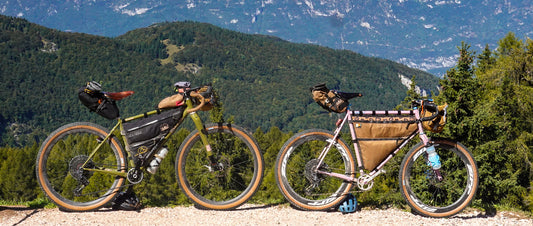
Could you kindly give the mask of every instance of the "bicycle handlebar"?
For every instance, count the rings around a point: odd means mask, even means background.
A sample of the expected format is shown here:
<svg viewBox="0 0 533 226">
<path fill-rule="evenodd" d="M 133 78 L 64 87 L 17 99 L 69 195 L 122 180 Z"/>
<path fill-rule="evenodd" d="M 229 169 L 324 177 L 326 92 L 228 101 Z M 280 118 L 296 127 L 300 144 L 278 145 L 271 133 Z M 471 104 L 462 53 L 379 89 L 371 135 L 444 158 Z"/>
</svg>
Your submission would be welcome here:
<svg viewBox="0 0 533 226">
<path fill-rule="evenodd" d="M 423 121 L 428 121 L 432 120 L 438 116 L 439 115 L 445 115 L 447 106 L 441 111 L 439 111 L 439 109 L 437 105 L 431 101 L 431 102 L 423 100 L 415 100 L 411 103 L 416 107 L 421 106 L 423 110 L 424 108 L 427 110 L 434 113 L 430 116 L 421 118 L 420 120 Z"/>
<path fill-rule="evenodd" d="M 200 104 L 199 104 L 193 108 L 187 110 L 187 113 L 189 113 L 197 111 L 204 106 L 205 102 L 204 101 L 205 98 L 200 94 L 197 92 L 191 91 L 190 93 L 189 91 L 189 96 L 192 97 L 199 98 L 200 102 Z"/>
<path fill-rule="evenodd" d="M 440 114 L 438 113 L 440 112 L 436 111 L 430 116 L 421 118 L 420 120 L 423 121 L 428 121 L 432 120 L 438 116 Z"/>
</svg>

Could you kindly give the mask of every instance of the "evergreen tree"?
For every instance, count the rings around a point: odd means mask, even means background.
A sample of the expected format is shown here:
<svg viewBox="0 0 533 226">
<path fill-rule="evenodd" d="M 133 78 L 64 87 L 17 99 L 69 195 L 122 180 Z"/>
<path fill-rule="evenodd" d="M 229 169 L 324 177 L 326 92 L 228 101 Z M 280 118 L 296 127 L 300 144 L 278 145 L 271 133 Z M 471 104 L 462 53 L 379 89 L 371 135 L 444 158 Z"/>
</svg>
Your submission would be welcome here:
<svg viewBox="0 0 533 226">
<path fill-rule="evenodd" d="M 498 42 L 497 54 L 501 57 L 503 56 L 507 56 L 511 55 L 514 51 L 519 50 L 521 49 L 523 44 L 522 41 L 516 38 L 513 32 L 509 32 L 506 36 Z"/>
<path fill-rule="evenodd" d="M 478 72 L 480 73 L 484 73 L 495 64 L 496 60 L 493 53 L 490 49 L 487 43 L 482 53 L 479 55 L 478 56 L 477 67 L 476 67 Z"/>
<path fill-rule="evenodd" d="M 37 190 L 38 186 L 34 175 L 35 169 L 35 159 L 38 146 L 34 145 L 30 147 L 18 148 L 0 148 L 0 174 L 0 200 L 21 201 L 29 201 L 35 199 L 37 196 Z"/>
<path fill-rule="evenodd" d="M 474 73 L 473 62 L 474 64 L 474 52 L 470 50 L 470 45 L 462 42 L 460 47 L 458 48 L 460 55 L 456 66 L 447 71 L 446 75 L 440 82 L 442 90 L 436 100 L 440 103 L 446 103 L 449 105 L 448 110 L 448 121 L 452 122 L 445 128 L 444 132 L 447 137 L 458 140 L 466 144 L 469 143 L 471 123 L 468 119 L 470 117 L 474 114 L 474 108 L 477 104 L 479 99 L 480 84 Z"/>
<path fill-rule="evenodd" d="M 480 92 L 476 104 L 470 108 L 472 115 L 464 118 L 461 122 L 450 120 L 449 127 L 458 127 L 456 123 L 463 123 L 468 139 L 463 139 L 465 143 L 470 143 L 477 161 L 481 180 L 481 185 L 477 196 L 485 208 L 492 209 L 494 204 L 518 207 L 531 210 L 533 209 L 532 203 L 523 200 L 533 200 L 533 194 L 531 187 L 532 174 L 531 160 L 533 156 L 533 136 L 531 132 L 533 127 L 533 121 L 530 116 L 533 109 L 533 88 L 527 83 L 528 69 L 533 63 L 531 51 L 525 49 L 521 41 L 516 39 L 512 32 L 500 41 L 494 55 L 486 48 L 480 56 L 478 67 L 482 70 L 476 71 L 475 77 L 485 89 Z"/>
</svg>

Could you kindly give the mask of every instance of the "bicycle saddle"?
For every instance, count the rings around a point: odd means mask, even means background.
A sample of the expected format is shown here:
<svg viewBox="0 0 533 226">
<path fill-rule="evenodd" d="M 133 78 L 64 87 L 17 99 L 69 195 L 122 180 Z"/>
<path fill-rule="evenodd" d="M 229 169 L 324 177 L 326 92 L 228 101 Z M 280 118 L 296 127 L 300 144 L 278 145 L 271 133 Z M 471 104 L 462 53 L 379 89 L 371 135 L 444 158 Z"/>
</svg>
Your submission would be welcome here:
<svg viewBox="0 0 533 226">
<path fill-rule="evenodd" d="M 104 94 L 109 98 L 115 100 L 120 100 L 125 98 L 135 93 L 133 92 L 135 91 L 124 91 L 120 92 L 105 92 Z"/>
<path fill-rule="evenodd" d="M 341 92 L 337 92 L 338 95 L 342 98 L 346 100 L 348 100 L 356 97 L 360 97 L 364 96 L 360 93 L 353 93 Z"/>
</svg>

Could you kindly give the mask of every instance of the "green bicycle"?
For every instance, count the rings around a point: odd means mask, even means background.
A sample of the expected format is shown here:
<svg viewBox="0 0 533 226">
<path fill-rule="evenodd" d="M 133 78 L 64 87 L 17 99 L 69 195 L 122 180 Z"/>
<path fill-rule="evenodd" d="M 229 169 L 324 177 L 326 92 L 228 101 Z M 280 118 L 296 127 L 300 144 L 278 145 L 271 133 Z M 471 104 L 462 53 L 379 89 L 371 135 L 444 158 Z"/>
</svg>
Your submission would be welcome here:
<svg viewBox="0 0 533 226">
<path fill-rule="evenodd" d="M 111 93 L 102 92 L 100 87 L 91 90 L 90 83 L 84 88 L 85 92 L 80 92 L 80 100 L 89 107 L 104 117 L 117 119 L 117 123 L 110 131 L 99 125 L 87 122 L 77 122 L 65 125 L 52 132 L 42 144 L 36 159 L 36 173 L 39 184 L 46 196 L 61 209 L 69 211 L 88 211 L 107 206 L 121 191 L 143 181 L 143 172 L 155 173 L 159 163 L 166 154 L 166 142 L 187 117 L 191 118 L 196 128 L 181 144 L 176 155 L 175 166 L 176 177 L 179 185 L 186 196 L 199 207 L 221 210 L 237 208 L 251 198 L 259 187 L 263 177 L 264 165 L 262 154 L 256 140 L 244 129 L 235 125 L 224 123 L 204 125 L 196 111 L 201 110 L 208 110 L 208 100 L 212 92 L 211 87 L 202 93 L 201 87 L 191 89 L 189 82 L 174 85 L 180 90 L 183 100 L 173 108 L 155 110 L 124 119 L 120 119 L 115 102 L 134 93 L 130 91 Z M 151 130 L 156 131 L 155 135 L 145 140 L 139 140 L 137 136 L 149 135 Z M 83 102 L 82 93 L 87 100 L 94 98 L 96 102 L 87 103 Z"/>
</svg>

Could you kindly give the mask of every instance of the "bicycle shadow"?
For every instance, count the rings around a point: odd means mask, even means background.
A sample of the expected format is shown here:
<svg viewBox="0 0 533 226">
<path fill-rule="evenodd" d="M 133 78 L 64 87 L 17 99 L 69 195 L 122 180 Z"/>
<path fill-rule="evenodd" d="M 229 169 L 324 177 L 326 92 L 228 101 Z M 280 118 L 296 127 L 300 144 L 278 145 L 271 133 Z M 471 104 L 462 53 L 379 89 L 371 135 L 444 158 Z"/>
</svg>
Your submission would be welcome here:
<svg viewBox="0 0 533 226">
<path fill-rule="evenodd" d="M 244 205 L 234 209 L 222 209 L 218 210 L 210 209 L 200 206 L 196 205 L 194 205 L 195 208 L 201 210 L 205 210 L 224 211 L 243 211 L 250 210 L 265 209 L 276 206 L 279 206 L 276 204 L 256 204 L 258 205 L 252 204 L 246 204 Z"/>
<path fill-rule="evenodd" d="M 272 207 L 278 206 L 279 205 L 271 204 L 265 204 L 267 205 L 250 206 L 241 207 L 236 209 L 231 210 L 234 211 L 238 211 L 251 210 L 262 209 L 266 209 Z"/>
<path fill-rule="evenodd" d="M 13 224 L 13 226 L 21 224 L 32 216 L 39 212 L 40 212 L 40 208 L 21 206 L 0 206 L 0 218 L 2 218 L 17 214 L 17 212 L 34 210 L 29 213 L 25 215 L 22 219 L 17 222 Z"/>
<path fill-rule="evenodd" d="M 461 215 L 461 214 L 466 212 L 459 213 L 456 215 L 448 217 L 448 218 L 452 218 L 464 220 L 475 219 L 486 219 L 493 218 L 497 216 L 499 212 L 496 210 L 489 210 L 483 211 L 479 210 L 477 214 L 469 214 L 465 216 L 466 215 Z M 413 211 L 409 211 L 413 214 L 422 217 L 431 219 L 435 219 L 434 218 L 425 216 Z"/>
</svg>

